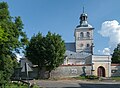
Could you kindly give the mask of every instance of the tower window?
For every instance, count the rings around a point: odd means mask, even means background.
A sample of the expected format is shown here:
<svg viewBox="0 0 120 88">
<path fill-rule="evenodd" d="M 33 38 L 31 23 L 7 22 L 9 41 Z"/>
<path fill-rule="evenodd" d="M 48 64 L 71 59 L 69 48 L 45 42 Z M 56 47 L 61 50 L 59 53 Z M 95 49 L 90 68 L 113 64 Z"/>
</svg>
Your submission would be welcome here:
<svg viewBox="0 0 120 88">
<path fill-rule="evenodd" d="M 80 44 L 80 47 L 83 47 L 83 44 Z"/>
<path fill-rule="evenodd" d="M 90 47 L 90 44 L 87 44 L 87 47 Z"/>
<path fill-rule="evenodd" d="M 90 37 L 90 33 L 88 31 L 86 35 L 88 37 Z"/>
<path fill-rule="evenodd" d="M 83 32 L 81 32 L 80 35 L 81 38 L 85 37 L 84 36 Z"/>
</svg>

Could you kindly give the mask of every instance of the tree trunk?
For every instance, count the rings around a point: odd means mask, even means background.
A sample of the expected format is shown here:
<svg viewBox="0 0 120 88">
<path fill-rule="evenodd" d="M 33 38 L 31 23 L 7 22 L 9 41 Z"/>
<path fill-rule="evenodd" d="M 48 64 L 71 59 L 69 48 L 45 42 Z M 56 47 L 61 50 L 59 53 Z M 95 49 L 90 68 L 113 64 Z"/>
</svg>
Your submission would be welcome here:
<svg viewBox="0 0 120 88">
<path fill-rule="evenodd" d="M 51 78 L 51 69 L 48 73 L 48 78 Z"/>
<path fill-rule="evenodd" d="M 42 68 L 41 63 L 39 63 L 41 61 L 38 61 L 38 75 L 38 79 L 41 79 L 41 72 Z"/>
</svg>

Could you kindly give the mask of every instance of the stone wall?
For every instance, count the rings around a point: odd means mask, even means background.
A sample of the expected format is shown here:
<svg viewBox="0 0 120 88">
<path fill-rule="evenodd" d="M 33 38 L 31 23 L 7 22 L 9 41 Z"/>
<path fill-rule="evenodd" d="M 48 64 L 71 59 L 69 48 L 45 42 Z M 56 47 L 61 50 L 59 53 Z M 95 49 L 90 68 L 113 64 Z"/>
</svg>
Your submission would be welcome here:
<svg viewBox="0 0 120 88">
<path fill-rule="evenodd" d="M 120 64 L 111 64 L 111 76 L 120 76 Z"/>
<path fill-rule="evenodd" d="M 66 77 L 74 77 L 84 75 L 91 75 L 92 73 L 91 72 L 92 66 L 89 64 L 86 65 L 63 65 L 59 67 L 52 71 L 50 75 L 52 79 L 53 78 Z M 120 76 L 120 64 L 111 64 L 111 76 Z M 15 70 L 15 72 L 14 77 L 18 79 L 22 78 L 20 79 L 26 79 L 26 75 L 25 72 L 21 72 L 21 68 L 19 68 Z M 29 77 L 30 79 L 34 79 L 38 77 L 38 68 L 36 67 L 32 67 L 33 71 L 31 72 L 29 72 Z M 49 76 L 48 72 L 42 72 L 44 77 L 42 78 L 47 78 L 47 76 Z"/>
<path fill-rule="evenodd" d="M 74 77 L 84 75 L 91 75 L 91 65 L 89 64 L 87 65 L 63 65 L 59 67 L 51 72 L 51 78 L 64 77 Z"/>
<path fill-rule="evenodd" d="M 91 65 L 89 64 L 85 65 L 63 65 L 59 67 L 52 71 L 50 75 L 52 79 L 53 78 L 56 78 L 59 77 L 57 78 L 62 77 L 73 77 L 85 75 L 91 75 Z M 26 79 L 26 73 L 25 72 L 21 72 L 21 69 L 23 68 L 18 68 L 15 70 L 14 77 L 17 79 Z M 30 79 L 34 79 L 38 77 L 38 68 L 36 67 L 32 67 L 33 71 L 31 72 L 29 72 L 29 77 Z M 49 73 L 46 71 L 41 71 L 42 77 L 43 78 L 48 78 L 49 77 Z"/>
</svg>

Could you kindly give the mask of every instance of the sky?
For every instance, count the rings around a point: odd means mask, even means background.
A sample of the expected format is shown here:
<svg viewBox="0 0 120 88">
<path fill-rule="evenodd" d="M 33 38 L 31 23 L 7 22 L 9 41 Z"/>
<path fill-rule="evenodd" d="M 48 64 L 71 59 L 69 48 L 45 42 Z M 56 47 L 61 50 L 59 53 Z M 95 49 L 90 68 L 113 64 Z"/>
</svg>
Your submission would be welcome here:
<svg viewBox="0 0 120 88">
<path fill-rule="evenodd" d="M 0 2 L 4 1 L 8 3 L 9 7 L 10 15 L 14 17 L 16 16 L 20 16 L 23 22 L 24 26 L 24 30 L 26 33 L 29 39 L 35 34 L 36 34 L 39 32 L 40 32 L 44 35 L 46 35 L 48 31 L 52 31 L 50 32 L 55 33 L 60 34 L 65 42 L 74 42 L 74 31 L 77 25 L 79 25 L 79 19 L 80 15 L 83 11 L 83 5 L 85 9 L 85 13 L 89 14 L 88 15 L 88 23 L 94 27 L 95 28 L 94 31 L 94 54 L 108 54 L 112 53 L 117 44 L 120 43 L 120 24 L 119 26 L 120 20 L 120 4 L 119 6 L 120 0 L 0 0 Z"/>
</svg>

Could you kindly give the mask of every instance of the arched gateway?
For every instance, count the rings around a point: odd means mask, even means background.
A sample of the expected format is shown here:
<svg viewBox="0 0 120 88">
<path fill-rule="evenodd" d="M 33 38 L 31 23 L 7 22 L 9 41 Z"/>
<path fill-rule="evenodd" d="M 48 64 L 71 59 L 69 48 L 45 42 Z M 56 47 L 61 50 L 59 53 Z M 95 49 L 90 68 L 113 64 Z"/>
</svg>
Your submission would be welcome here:
<svg viewBox="0 0 120 88">
<path fill-rule="evenodd" d="M 98 77 L 105 77 L 105 68 L 101 66 L 99 68 L 98 66 L 97 73 Z"/>
</svg>

